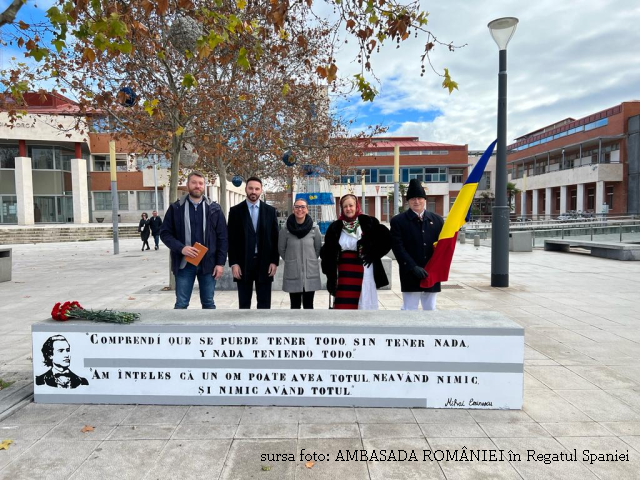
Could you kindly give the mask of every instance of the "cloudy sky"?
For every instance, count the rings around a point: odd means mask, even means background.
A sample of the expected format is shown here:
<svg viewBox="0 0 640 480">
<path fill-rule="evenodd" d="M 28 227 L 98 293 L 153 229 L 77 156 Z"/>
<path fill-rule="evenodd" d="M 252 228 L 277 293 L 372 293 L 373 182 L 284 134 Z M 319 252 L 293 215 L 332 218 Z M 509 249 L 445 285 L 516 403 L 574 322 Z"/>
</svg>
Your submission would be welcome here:
<svg viewBox="0 0 640 480">
<path fill-rule="evenodd" d="M 419 58 L 424 42 L 405 43 L 399 50 L 390 47 L 375 58 L 374 68 L 379 80 L 379 96 L 371 105 L 356 101 L 338 105 L 346 117 L 356 117 L 358 125 L 382 123 L 389 127 L 389 135 L 413 135 L 427 141 L 468 144 L 470 149 L 484 149 L 496 136 L 498 49 L 490 35 L 486 24 L 497 17 L 514 16 L 521 20 L 508 48 L 508 140 L 568 117 L 578 118 L 629 100 L 640 99 L 640 4 L 630 0 L 508 0 L 441 0 L 422 3 L 422 8 L 429 12 L 429 27 L 440 40 L 468 45 L 452 53 L 442 47 L 436 48 L 432 56 L 433 65 L 441 71 L 447 67 L 460 89 L 451 94 L 441 88 L 442 79 L 428 70 L 424 77 L 420 77 Z M 342 54 L 346 68 L 357 69 L 347 61 L 352 53 L 345 50 Z"/>
<path fill-rule="evenodd" d="M 508 48 L 509 99 L 508 140 L 568 117 L 578 118 L 627 100 L 640 99 L 640 4 L 630 0 L 440 0 L 422 3 L 422 8 L 429 12 L 429 27 L 440 40 L 466 46 L 452 53 L 442 46 L 433 50 L 432 63 L 441 73 L 446 66 L 460 89 L 451 94 L 441 88 L 442 79 L 428 69 L 424 77 L 420 77 L 420 58 L 424 41 L 407 40 L 398 51 L 391 45 L 374 58 L 374 70 L 380 82 L 377 86 L 380 94 L 373 103 L 362 103 L 356 95 L 351 102 L 335 102 L 340 114 L 360 126 L 379 124 L 389 127 L 389 135 L 413 135 L 427 141 L 468 144 L 470 149 L 484 149 L 496 136 L 498 50 L 489 33 L 487 23 L 493 19 L 505 16 L 515 16 L 521 20 Z M 358 65 L 353 62 L 352 42 L 339 53 L 339 64 L 342 75 L 358 73 Z M 19 16 L 28 23 L 52 5 L 54 0 L 40 0 L 36 9 L 31 0 Z M 5 65 L 14 51 L 6 48 L 3 53 Z M 0 9 L 7 4 L 7 0 L 0 0 Z"/>
</svg>

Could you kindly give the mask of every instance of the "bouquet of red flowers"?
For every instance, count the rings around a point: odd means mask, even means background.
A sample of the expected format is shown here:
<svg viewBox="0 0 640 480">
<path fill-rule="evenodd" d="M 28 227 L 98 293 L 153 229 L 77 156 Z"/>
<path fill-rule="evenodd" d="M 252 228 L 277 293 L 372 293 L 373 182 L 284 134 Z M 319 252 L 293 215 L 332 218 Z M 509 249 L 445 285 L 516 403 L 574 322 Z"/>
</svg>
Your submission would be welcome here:
<svg viewBox="0 0 640 480">
<path fill-rule="evenodd" d="M 97 311 L 84 309 L 77 301 L 67 301 L 63 303 L 58 302 L 54 306 L 51 312 L 52 319 L 59 321 L 66 321 L 70 319 L 80 319 L 100 322 L 119 323 L 127 324 L 139 319 L 140 315 L 138 313 L 124 312 L 109 310 L 99 310 Z"/>
</svg>

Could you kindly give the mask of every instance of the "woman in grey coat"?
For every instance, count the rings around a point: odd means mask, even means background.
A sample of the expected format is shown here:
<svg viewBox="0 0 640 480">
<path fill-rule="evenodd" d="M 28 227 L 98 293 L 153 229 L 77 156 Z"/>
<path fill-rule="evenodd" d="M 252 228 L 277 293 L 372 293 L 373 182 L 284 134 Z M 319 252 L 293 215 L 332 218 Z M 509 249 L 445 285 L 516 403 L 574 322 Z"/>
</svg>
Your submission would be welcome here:
<svg viewBox="0 0 640 480">
<path fill-rule="evenodd" d="M 290 293 L 291 309 L 300 309 L 301 305 L 306 309 L 313 309 L 313 302 L 315 291 L 321 289 L 320 267 L 318 259 L 321 247 L 321 234 L 318 226 L 314 224 L 308 213 L 308 206 L 305 199 L 296 199 L 294 206 L 294 212 L 287 220 L 286 227 L 279 232 L 279 254 L 285 261 L 283 284 L 283 290 Z"/>
</svg>

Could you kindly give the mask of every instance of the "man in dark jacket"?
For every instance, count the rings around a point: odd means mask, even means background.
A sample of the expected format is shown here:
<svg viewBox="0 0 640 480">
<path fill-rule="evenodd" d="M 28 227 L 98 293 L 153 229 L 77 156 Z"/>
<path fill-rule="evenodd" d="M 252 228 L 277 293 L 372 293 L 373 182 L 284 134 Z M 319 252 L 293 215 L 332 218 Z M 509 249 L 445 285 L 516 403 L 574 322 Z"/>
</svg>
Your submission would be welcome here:
<svg viewBox="0 0 640 480">
<path fill-rule="evenodd" d="M 419 180 L 413 179 L 409 185 L 406 196 L 410 209 L 392 218 L 391 225 L 392 248 L 399 266 L 400 272 L 401 290 L 403 294 L 403 310 L 417 310 L 420 302 L 424 310 L 436 310 L 436 294 L 442 290 L 439 282 L 430 288 L 422 288 L 419 283 L 429 275 L 424 268 L 434 252 L 433 244 L 437 241 L 444 222 L 442 217 L 426 210 L 426 193 Z"/>
<path fill-rule="evenodd" d="M 231 208 L 229 214 L 229 264 L 238 289 L 239 309 L 250 309 L 254 282 L 256 286 L 257 309 L 271 309 L 271 293 L 272 283 L 279 263 L 278 240 L 279 235 L 276 209 L 259 200 L 262 192 L 262 181 L 256 177 L 250 177 L 247 181 L 245 189 L 247 196 L 246 200 Z"/>
<path fill-rule="evenodd" d="M 171 205 L 167 211 L 160 232 L 161 240 L 171 251 L 171 267 L 176 279 L 176 298 L 175 309 L 186 309 L 189 304 L 196 276 L 199 284 L 201 305 L 203 309 L 216 309 L 213 299 L 216 280 L 222 276 L 228 249 L 227 227 L 223 213 L 219 205 L 210 201 L 204 196 L 205 186 L 204 176 L 200 172 L 194 171 L 188 175 L 187 186 L 189 193 Z M 186 257 L 194 258 L 198 256 L 198 251 L 194 246 L 197 242 L 209 249 L 197 266 L 187 262 Z"/>
<path fill-rule="evenodd" d="M 156 210 L 152 211 L 152 216 L 149 222 L 149 226 L 151 230 L 151 234 L 153 235 L 155 244 L 155 250 L 159 250 L 160 231 L 162 224 L 162 220 L 158 215 Z"/>
</svg>

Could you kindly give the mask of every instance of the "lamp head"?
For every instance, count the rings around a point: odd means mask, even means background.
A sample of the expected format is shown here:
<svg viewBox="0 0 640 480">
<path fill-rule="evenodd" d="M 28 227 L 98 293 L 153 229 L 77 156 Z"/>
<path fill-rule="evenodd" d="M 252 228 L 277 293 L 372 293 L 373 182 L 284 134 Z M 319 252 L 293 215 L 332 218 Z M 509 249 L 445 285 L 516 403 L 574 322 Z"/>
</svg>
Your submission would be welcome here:
<svg viewBox="0 0 640 480">
<path fill-rule="evenodd" d="M 504 17 L 491 21 L 488 25 L 492 37 L 498 46 L 500 50 L 506 50 L 507 46 L 515 31 L 519 20 L 514 17 Z"/>
</svg>

